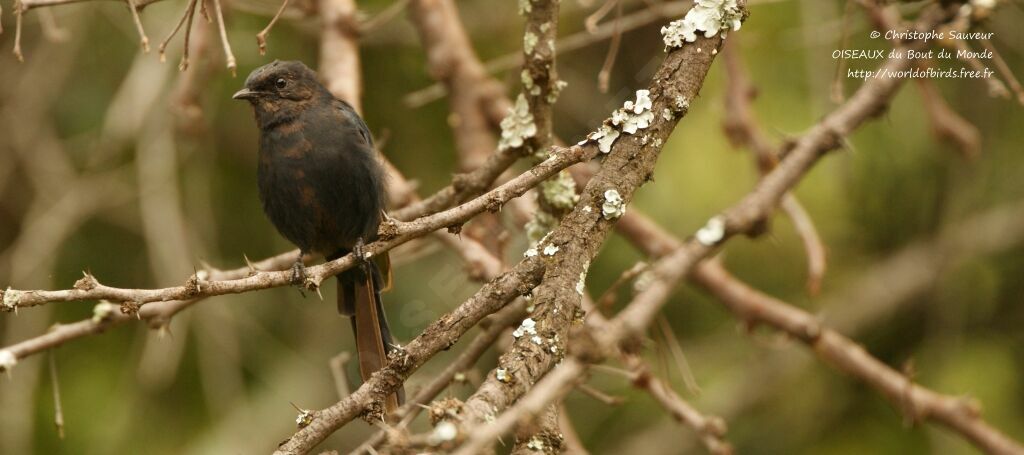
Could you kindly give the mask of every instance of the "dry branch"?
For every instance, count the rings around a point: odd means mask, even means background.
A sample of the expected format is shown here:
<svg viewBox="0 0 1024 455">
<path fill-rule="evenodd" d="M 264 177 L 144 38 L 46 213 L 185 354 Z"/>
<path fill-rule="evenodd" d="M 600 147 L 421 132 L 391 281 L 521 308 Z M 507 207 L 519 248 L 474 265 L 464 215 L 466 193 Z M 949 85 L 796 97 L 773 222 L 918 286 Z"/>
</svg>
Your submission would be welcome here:
<svg viewBox="0 0 1024 455">
<path fill-rule="evenodd" d="M 149 302 L 190 299 L 279 287 L 291 284 L 291 273 L 283 271 L 258 271 L 246 277 L 226 280 L 212 280 L 203 273 L 194 274 L 185 285 L 158 289 L 125 289 L 103 285 L 88 273 L 76 283 L 73 289 L 53 291 L 36 290 L 22 291 L 9 288 L 2 293 L 3 309 L 10 310 L 61 301 L 106 300 L 123 303 L 123 307 L 128 313 Z M 495 189 L 457 207 L 407 222 L 393 220 L 382 226 L 381 239 L 366 246 L 367 257 L 380 254 L 406 242 L 439 229 L 460 225 L 479 213 L 497 210 L 511 199 L 520 196 L 536 184 L 563 169 L 593 156 L 597 153 L 596 146 L 576 146 L 558 150 L 547 160 Z M 324 280 L 352 267 L 357 260 L 350 254 L 337 260 L 307 268 L 306 286 L 316 288 Z"/>
</svg>

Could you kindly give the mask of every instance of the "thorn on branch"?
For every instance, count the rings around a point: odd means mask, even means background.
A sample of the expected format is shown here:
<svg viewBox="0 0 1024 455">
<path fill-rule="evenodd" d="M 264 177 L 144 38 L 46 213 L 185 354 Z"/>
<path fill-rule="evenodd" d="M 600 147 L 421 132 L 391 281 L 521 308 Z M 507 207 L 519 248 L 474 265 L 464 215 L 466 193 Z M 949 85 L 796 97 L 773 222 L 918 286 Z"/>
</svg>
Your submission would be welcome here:
<svg viewBox="0 0 1024 455">
<path fill-rule="evenodd" d="M 120 309 L 121 313 L 130 316 L 134 316 L 141 321 L 141 317 L 139 311 L 141 307 L 138 302 L 126 301 L 120 304 Z"/>
<path fill-rule="evenodd" d="M 294 403 L 290 403 L 295 409 L 298 413 L 296 420 L 296 425 L 298 429 L 302 429 L 308 426 L 312 423 L 315 418 L 315 411 L 301 408 Z"/>
<path fill-rule="evenodd" d="M 91 273 L 87 271 L 83 271 L 83 277 L 75 282 L 73 286 L 75 290 L 85 291 L 89 291 L 96 288 L 99 284 L 95 277 Z"/>
<path fill-rule="evenodd" d="M 13 289 L 9 287 L 7 289 L 1 292 L 2 296 L 2 309 L 7 312 L 13 311 L 17 311 L 19 301 L 24 292 Z"/>
</svg>

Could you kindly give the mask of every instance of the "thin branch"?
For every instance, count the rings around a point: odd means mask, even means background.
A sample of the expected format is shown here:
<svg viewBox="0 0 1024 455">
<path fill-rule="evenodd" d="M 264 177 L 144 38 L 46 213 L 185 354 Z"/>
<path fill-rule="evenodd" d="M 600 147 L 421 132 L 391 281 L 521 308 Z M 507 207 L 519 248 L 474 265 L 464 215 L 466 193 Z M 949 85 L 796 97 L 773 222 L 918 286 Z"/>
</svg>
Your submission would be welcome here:
<svg viewBox="0 0 1024 455">
<path fill-rule="evenodd" d="M 346 397 L 351 393 L 351 386 L 347 378 L 345 371 L 346 366 L 351 358 L 351 354 L 347 351 L 343 351 L 329 360 L 328 364 L 334 380 L 339 399 Z"/>
<path fill-rule="evenodd" d="M 992 53 L 994 63 L 997 69 L 1005 80 L 1015 95 L 1019 104 L 1024 105 L 1024 89 L 1019 81 L 996 47 L 987 39 L 981 39 L 980 41 L 985 49 Z"/>
<path fill-rule="evenodd" d="M 282 15 L 289 4 L 290 0 L 284 0 L 281 5 L 265 28 L 260 31 L 256 36 L 256 38 L 260 55 L 266 55 L 266 38 L 273 27 Z"/>
<path fill-rule="evenodd" d="M 49 369 L 54 407 L 54 422 L 59 439 L 64 439 L 65 435 L 64 418 L 63 410 L 55 356 L 56 352 L 51 349 L 49 357 Z"/>
<path fill-rule="evenodd" d="M 760 293 L 732 277 L 718 263 L 709 262 L 699 276 L 698 283 L 739 316 L 753 323 L 765 323 L 807 344 L 824 361 L 835 368 L 859 379 L 879 390 L 906 414 L 909 421 L 933 420 L 956 431 L 988 454 L 1024 454 L 1024 447 L 989 425 L 980 416 L 979 405 L 972 400 L 939 394 L 914 383 L 901 373 L 873 357 L 859 345 L 831 329 L 822 326 L 816 317 L 796 307 Z"/>
<path fill-rule="evenodd" d="M 664 19 L 665 15 L 672 16 L 677 16 L 686 12 L 691 6 L 685 2 L 664 4 L 662 13 L 652 9 L 646 9 L 624 16 L 616 23 L 605 23 L 598 26 L 593 33 L 585 30 L 563 38 L 556 41 L 556 51 L 560 54 L 571 52 L 603 41 L 613 36 L 618 30 L 624 33 Z M 405 95 L 403 101 L 409 108 L 417 108 L 444 97 L 447 92 L 443 84 L 435 84 Z M 484 68 L 490 75 L 513 69 L 523 65 L 523 53 L 518 50 L 485 63 Z"/>
<path fill-rule="evenodd" d="M 673 391 L 665 382 L 651 375 L 644 365 L 635 362 L 631 370 L 638 371 L 634 384 L 648 393 L 660 405 L 667 410 L 674 419 L 682 423 L 697 433 L 708 452 L 717 455 L 727 455 L 732 453 L 732 446 L 723 439 L 727 431 L 726 423 L 720 418 L 712 416 L 706 416 Z"/>
<path fill-rule="evenodd" d="M 186 13 L 187 17 L 184 34 L 183 47 L 183 53 L 179 65 L 179 71 L 186 71 L 189 65 L 190 40 L 192 28 L 192 24 L 194 19 L 195 7 L 197 1 L 202 1 L 205 6 L 205 0 L 191 0 L 190 6 L 188 8 Z"/>
<path fill-rule="evenodd" d="M 53 291 L 36 290 L 24 291 L 9 289 L 3 292 L 3 308 L 9 310 L 54 302 L 105 299 L 126 304 L 125 310 L 131 312 L 138 306 L 151 302 L 190 299 L 279 287 L 291 284 L 291 273 L 284 271 L 261 271 L 244 278 L 224 280 L 211 280 L 203 273 L 193 275 L 185 285 L 158 289 L 123 289 L 104 285 L 88 274 L 77 282 L 73 289 Z M 408 222 L 393 220 L 382 228 L 382 239 L 366 246 L 367 257 L 380 254 L 408 241 L 442 228 L 460 225 L 479 213 L 497 210 L 511 199 L 520 196 L 541 181 L 569 166 L 594 156 L 597 152 L 595 144 L 558 150 L 551 158 L 493 190 L 456 207 Z M 350 254 L 339 259 L 306 269 L 307 276 L 306 285 L 314 289 L 325 279 L 352 267 L 357 260 Z"/>
<path fill-rule="evenodd" d="M 621 273 L 618 278 L 614 281 L 596 301 L 595 306 L 597 310 L 603 313 L 607 313 L 616 300 L 618 296 L 617 292 L 621 286 L 632 281 L 643 272 L 648 269 L 649 264 L 641 261 Z"/>
<path fill-rule="evenodd" d="M 466 453 L 484 448 L 497 436 L 506 432 L 518 419 L 536 415 L 539 409 L 563 396 L 565 391 L 587 368 L 581 359 L 601 358 L 602 353 L 619 345 L 624 339 L 641 334 L 665 303 L 676 283 L 691 272 L 701 259 L 706 258 L 731 236 L 753 228 L 772 211 L 782 197 L 825 152 L 840 146 L 840 139 L 869 118 L 877 115 L 896 91 L 902 81 L 876 78 L 868 81 L 841 107 L 821 121 L 799 140 L 783 162 L 760 182 L 757 188 L 734 206 L 713 219 L 692 239 L 675 252 L 660 259 L 652 269 L 657 279 L 642 292 L 602 330 L 594 333 L 577 333 L 580 345 L 575 356 L 564 360 L 553 369 L 511 408 L 492 423 L 474 430 L 462 449 Z M 919 29 L 930 29 L 952 17 L 955 12 L 937 7 L 925 9 Z M 550 285 L 569 287 L 548 275 L 550 268 L 540 286 L 534 291 L 535 299 L 546 298 L 537 304 L 557 305 L 560 299 L 549 300 L 543 291 Z M 884 68 L 890 71 L 906 69 L 911 63 L 905 59 L 887 61 Z M 574 263 L 559 262 L 555 265 L 557 273 L 572 275 Z M 487 404 L 500 411 L 502 403 L 496 403 L 495 398 L 509 398 L 492 396 Z M 908 48 L 919 49 L 925 45 L 921 40 L 907 43 Z M 586 252 L 570 250 L 563 256 L 579 258 Z M 530 377 L 524 372 L 516 375 L 516 379 L 530 381 Z M 599 173 L 587 186 L 588 191 L 600 177 Z M 571 295 L 561 295 L 562 301 L 573 302 Z M 542 363 L 533 367 L 540 372 L 546 371 Z M 700 47 L 717 50 L 717 44 Z M 557 231 L 552 234 L 553 242 L 558 242 Z M 524 346 L 517 342 L 513 351 Z M 505 392 L 515 397 L 515 390 Z M 472 412 L 467 401 L 466 412 Z M 521 355 L 538 356 L 535 352 Z M 478 393 L 486 392 L 483 386 Z"/>
<path fill-rule="evenodd" d="M 186 30 L 185 44 L 183 52 L 184 52 L 180 68 L 183 71 L 188 65 L 187 61 L 188 51 L 188 37 L 197 0 L 189 0 L 184 13 L 180 18 L 176 25 L 158 47 L 158 51 L 161 62 L 166 60 L 165 54 L 166 46 L 177 33 L 185 22 L 188 21 L 189 26 Z"/>
<path fill-rule="evenodd" d="M 981 135 L 977 128 L 948 104 L 932 81 L 925 79 L 916 79 L 917 86 L 921 94 L 932 132 L 939 142 L 951 141 L 963 157 L 968 160 L 974 160 L 978 158 L 982 151 Z"/>
<path fill-rule="evenodd" d="M 357 10 L 354 0 L 322 0 L 317 3 L 320 14 L 320 70 L 329 91 L 337 97 L 347 102 L 355 108 L 357 112 L 361 112 L 362 74 L 358 43 L 358 25 L 356 17 Z"/>
<path fill-rule="evenodd" d="M 584 21 L 585 28 L 589 33 L 594 34 L 597 32 L 598 23 L 616 6 L 620 6 L 620 0 L 606 0 L 597 10 L 586 17 Z"/>
<path fill-rule="evenodd" d="M 617 57 L 621 42 L 622 36 L 621 26 L 622 10 L 621 2 L 617 2 L 616 15 L 614 22 L 614 30 L 605 59 L 598 74 L 598 90 L 602 93 L 607 93 L 609 84 L 610 75 Z"/>
<path fill-rule="evenodd" d="M 576 386 L 576 390 L 606 405 L 613 406 L 621 405 L 626 400 L 622 397 L 610 395 L 585 383 L 581 383 Z"/>
<path fill-rule="evenodd" d="M 85 336 L 102 333 L 110 328 L 136 319 L 136 317 L 119 312 L 117 306 L 101 301 L 94 309 L 94 314 L 92 318 L 69 324 L 57 324 L 44 334 L 4 348 L 3 351 L 9 351 L 19 360 Z M 272 257 L 245 267 L 224 271 L 204 267 L 205 273 L 213 280 L 237 279 L 247 276 L 258 270 L 287 270 L 292 265 L 298 252 L 297 250 Z M 197 302 L 199 299 L 161 302 L 145 306 L 140 309 L 137 316 L 148 323 L 152 327 L 156 328 L 165 326 L 175 314 Z"/>
<path fill-rule="evenodd" d="M 575 379 L 588 367 L 576 357 L 563 358 L 571 324 L 580 306 L 579 280 L 585 277 L 587 265 L 594 257 L 612 225 L 601 212 L 611 188 L 627 203 L 639 186 L 646 182 L 656 163 L 660 149 L 675 125 L 687 112 L 688 104 L 678 101 L 694 99 L 714 59 L 723 38 L 717 35 L 710 38 L 700 36 L 695 43 L 678 48 L 671 48 L 649 87 L 652 112 L 658 113 L 643 133 L 632 135 L 623 134 L 612 146 L 600 170 L 581 193 L 580 200 L 536 250 L 548 251 L 546 260 L 550 262 L 541 284 L 533 293 L 534 311 L 531 315 L 535 335 L 518 337 L 511 350 L 499 359 L 499 368 L 509 373 L 512 380 L 501 381 L 496 374 L 489 374 L 483 385 L 465 403 L 463 414 L 472 427 L 468 432 L 469 438 L 461 450 L 471 452 L 489 444 L 499 435 L 509 430 L 512 423 L 535 415 L 538 394 L 545 396 L 548 404 L 562 396 L 569 387 L 563 382 L 552 383 L 552 378 Z M 490 416 L 509 408 L 492 423 L 483 424 Z"/>
<path fill-rule="evenodd" d="M 51 42 L 60 43 L 66 42 L 69 38 L 69 34 L 67 30 L 61 28 L 57 22 L 54 14 L 51 9 L 43 9 L 38 12 L 39 21 L 44 37 Z"/>
<path fill-rule="evenodd" d="M 21 50 L 21 41 L 23 16 L 25 9 L 22 3 L 24 0 L 15 0 L 14 7 L 14 12 L 16 19 L 16 24 L 14 42 L 12 51 L 16 58 L 20 62 L 24 62 L 24 57 Z"/>
<path fill-rule="evenodd" d="M 740 59 L 738 41 L 734 39 L 728 41 L 724 55 L 726 71 L 728 78 L 725 101 L 727 114 L 723 117 L 723 127 L 730 142 L 736 147 L 745 146 L 754 154 L 758 168 L 762 176 L 770 172 L 778 163 L 776 149 L 766 137 L 757 120 L 751 104 L 756 94 L 756 90 L 749 80 Z M 809 294 L 813 296 L 819 292 L 827 268 L 826 249 L 810 216 L 793 194 L 788 193 L 781 199 L 781 209 L 791 220 L 797 233 L 802 241 L 807 259 L 807 274 L 806 287 Z"/>
<path fill-rule="evenodd" d="M 235 58 L 232 52 L 228 39 L 222 10 L 220 0 L 213 0 L 214 10 L 224 53 L 226 62 L 226 66 L 231 72 L 233 77 L 236 76 L 236 71 L 237 67 Z"/>
<path fill-rule="evenodd" d="M 371 18 L 361 23 L 359 27 L 360 33 L 364 34 L 369 33 L 392 20 L 400 14 L 408 5 L 411 0 L 395 0 L 389 6 Z"/>
<path fill-rule="evenodd" d="M 604 171 L 594 178 L 582 196 L 578 206 L 550 236 L 550 245 L 560 247 L 551 264 L 561 276 L 545 276 L 545 285 L 533 293 L 536 306 L 534 315 L 546 325 L 537 328 L 538 333 L 548 334 L 546 327 L 557 330 L 568 327 L 574 313 L 573 307 L 559 304 L 579 298 L 574 289 L 584 261 L 593 257 L 612 224 L 591 208 L 600 206 L 607 188 L 616 188 L 626 201 L 646 179 L 653 167 L 660 147 L 646 145 L 651 139 L 662 145 L 685 110 L 677 107 L 677 97 L 694 98 L 714 58 L 712 52 L 697 52 L 696 46 L 686 46 L 670 51 L 658 75 L 659 84 L 651 86 L 652 112 L 668 111 L 674 115 L 657 115 L 645 131 L 645 141 L 636 135 L 625 135 L 614 144 L 605 160 Z M 487 284 L 471 299 L 450 315 L 442 317 L 406 347 L 402 355 L 372 377 L 346 399 L 318 413 L 311 425 L 301 430 L 279 448 L 279 454 L 305 453 L 335 430 L 355 417 L 392 390 L 430 355 L 460 336 L 486 313 L 478 313 L 481 306 L 492 307 L 511 297 L 508 280 L 499 279 Z M 521 385 L 510 391 L 491 374 L 476 395 L 478 400 L 469 399 L 463 409 L 471 422 L 482 422 L 485 416 L 500 410 L 524 392 Z M 523 337 L 510 352 L 502 356 L 502 366 L 506 368 L 517 350 L 530 349 L 538 364 L 533 373 L 509 368 L 518 382 L 528 385 L 554 364 L 551 350 L 564 354 L 565 336 L 553 343 L 556 349 L 545 346 L 544 350 Z M 586 367 L 571 357 L 565 360 L 515 406 L 525 406 L 537 399 L 543 381 L 577 379 Z M 523 289 L 522 280 L 529 279 L 534 286 L 541 280 L 540 254 L 527 258 L 502 277 L 517 276 L 512 289 Z M 509 429 L 495 422 L 472 434 L 482 440 L 476 444 L 487 444 L 492 440 L 487 436 Z M 721 37 L 697 39 L 703 49 L 715 49 L 721 44 Z M 490 399 L 480 399 L 480 392 L 497 391 Z M 514 413 L 505 413 L 500 418 L 515 417 Z M 588 233 L 582 238 L 576 237 L 579 232 Z M 559 394 L 563 388 L 559 387 L 551 397 Z"/>
<path fill-rule="evenodd" d="M 150 49 L 149 46 L 149 40 L 145 32 L 143 25 L 139 16 L 139 13 L 134 0 L 126 0 L 135 26 L 140 38 L 140 42 L 144 53 L 148 53 Z"/>
</svg>

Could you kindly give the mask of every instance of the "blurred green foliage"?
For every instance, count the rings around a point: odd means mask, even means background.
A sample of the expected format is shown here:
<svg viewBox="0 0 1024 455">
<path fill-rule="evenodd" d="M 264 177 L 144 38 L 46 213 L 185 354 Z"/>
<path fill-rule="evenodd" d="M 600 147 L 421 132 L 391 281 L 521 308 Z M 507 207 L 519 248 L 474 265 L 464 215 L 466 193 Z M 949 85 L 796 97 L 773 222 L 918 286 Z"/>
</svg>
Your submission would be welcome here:
<svg viewBox="0 0 1024 455">
<path fill-rule="evenodd" d="M 0 453 L 97 454 L 265 453 L 293 430 L 291 404 L 318 409 L 338 399 L 326 361 L 351 345 L 348 322 L 335 314 L 330 285 L 326 303 L 288 288 L 216 298 L 179 315 L 163 336 L 136 323 L 56 349 L 67 437 L 57 439 L 46 354 L 24 360 L 0 386 Z M 136 141 L 104 135 L 109 107 L 133 65 L 156 55 L 140 55 L 134 30 L 122 4 L 90 2 L 50 9 L 70 39 L 55 44 L 41 36 L 38 9 L 27 14 L 23 41 L 27 62 L 19 65 L 7 51 L 0 55 L 0 166 L 10 167 L 0 178 L 0 284 L 20 288 L 66 288 L 87 269 L 108 285 L 148 287 L 182 283 L 192 269 L 157 275 L 136 200 L 101 210 L 74 225 L 45 259 L 19 247 L 29 220 L 53 205 L 53 195 L 38 190 L 24 162 L 48 136 L 83 176 L 125 165 L 133 186 Z M 822 295 L 842 298 L 845 288 L 873 264 L 974 214 L 1024 197 L 1024 112 L 1010 100 L 990 98 L 980 81 L 936 81 L 952 107 L 981 130 L 985 150 L 977 161 L 965 161 L 948 142 L 933 139 L 918 90 L 908 83 L 885 115 L 852 134 L 845 150 L 834 152 L 812 171 L 796 190 L 828 246 L 829 268 Z M 745 336 L 734 318 L 700 291 L 684 286 L 663 313 L 680 339 L 702 393 L 682 393 L 707 413 L 725 416 L 739 454 L 974 453 L 961 438 L 930 425 L 911 425 L 880 394 L 822 365 L 802 346 L 761 328 Z M 1024 301 L 1024 248 L 1018 247 L 951 267 L 926 291 L 850 335 L 896 369 L 913 360 L 916 381 L 941 392 L 977 396 L 989 421 L 1016 438 L 1024 438 Z M 211 77 L 201 85 L 204 130 L 176 136 L 175 146 L 189 263 L 232 268 L 291 248 L 263 218 L 255 190 L 256 132 L 248 106 L 230 99 L 248 71 L 272 59 L 300 59 L 315 67 L 317 54 L 316 18 L 282 21 L 272 33 L 267 57 L 258 56 L 253 38 L 277 6 L 268 0 L 246 0 L 228 17 L 229 35 L 240 65 L 238 78 L 223 70 L 214 35 L 211 62 L 194 62 L 189 72 L 209 63 Z M 844 2 L 804 0 L 757 3 L 739 37 L 749 75 L 760 91 L 754 108 L 777 143 L 798 134 L 833 108 L 828 98 Z M 427 194 L 447 184 L 456 165 L 445 100 L 410 110 L 402 97 L 432 83 L 414 30 L 402 16 L 363 37 L 364 111 L 388 158 Z M 641 190 L 631 209 L 645 211 L 682 239 L 750 190 L 758 178 L 748 152 L 731 148 L 722 133 L 724 73 L 716 64 L 692 110 L 663 150 L 654 182 Z M 605 41 L 559 56 L 559 73 L 569 84 L 556 109 L 556 134 L 575 142 L 647 81 L 662 54 L 658 23 L 626 33 L 607 95 L 597 92 L 596 76 L 608 48 Z M 591 383 L 628 401 L 613 408 L 576 393 L 566 400 L 577 430 L 592 453 L 675 454 L 698 450 L 691 434 L 618 377 L 597 372 Z M 406 340 L 476 290 L 451 252 L 427 246 L 428 253 L 397 269 L 397 287 L 386 299 L 397 338 Z M 835 309 L 804 293 L 805 263 L 801 245 L 788 219 L 777 217 L 767 237 L 732 240 L 724 256 L 728 267 L 751 285 L 827 318 Z M 518 50 L 522 25 L 513 2 L 467 1 L 458 2 L 477 51 L 485 61 Z M 50 324 L 89 317 L 92 303 L 60 303 L 0 316 L 0 339 L 5 346 L 43 331 Z M 644 258 L 620 238 L 612 238 L 591 270 L 587 288 L 596 297 L 626 269 Z M 1010 2 L 986 26 L 1013 69 L 1024 76 L 1020 4 Z M 174 122 L 167 112 L 181 46 L 180 36 L 169 46 L 166 81 L 154 103 L 143 110 L 146 125 Z M 141 14 L 153 43 L 164 37 L 185 5 L 179 0 L 154 3 Z M 349 451 L 375 429 L 357 421 L 338 432 L 323 447 Z M 864 15 L 854 9 L 850 48 L 882 48 L 884 41 L 868 39 Z M 587 9 L 565 0 L 561 35 L 580 32 Z M 457 354 L 460 347 L 439 355 L 409 382 L 412 391 Z M 39 131 L 13 131 L 17 115 L 38 115 Z M 12 46 L 13 19 L 5 10 L 0 48 Z M 661 369 L 679 390 L 686 390 L 673 361 Z M 517 92 L 518 71 L 496 75 Z M 507 258 L 517 260 L 525 241 L 517 235 Z M 375 14 L 389 2 L 365 1 L 359 7 Z M 454 384 L 446 394 L 463 397 L 473 388 Z M 29 258 L 34 266 L 18 274 L 18 258 Z M 482 373 L 494 362 L 490 353 L 479 364 Z M 649 357 L 658 364 L 666 357 L 655 351 Z M 844 80 L 847 95 L 859 84 Z M 626 2 L 627 12 L 645 3 Z"/>
</svg>

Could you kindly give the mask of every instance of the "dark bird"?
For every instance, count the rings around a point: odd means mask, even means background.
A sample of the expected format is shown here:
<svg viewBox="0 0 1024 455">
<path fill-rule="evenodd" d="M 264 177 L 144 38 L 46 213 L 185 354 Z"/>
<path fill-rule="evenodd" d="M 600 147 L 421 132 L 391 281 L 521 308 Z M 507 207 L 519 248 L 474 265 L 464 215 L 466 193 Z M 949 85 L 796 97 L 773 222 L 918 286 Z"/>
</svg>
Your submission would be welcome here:
<svg viewBox="0 0 1024 455">
<path fill-rule="evenodd" d="M 385 204 L 384 172 L 375 154 L 370 133 L 364 122 L 349 104 L 335 98 L 317 79 L 316 74 L 302 63 L 276 61 L 256 69 L 248 76 L 243 89 L 234 94 L 233 98 L 248 100 L 253 107 L 260 136 L 257 177 L 260 197 L 264 211 L 277 230 L 300 249 L 301 253 L 293 269 L 293 281 L 300 285 L 305 278 L 301 254 L 318 252 L 331 261 L 354 251 L 362 264 L 338 275 L 338 311 L 351 319 L 362 377 L 364 381 L 385 364 L 394 344 L 381 303 L 380 292 L 390 286 L 390 265 L 385 254 L 370 261 L 363 258 L 362 245 L 376 239 Z M 387 399 L 386 410 L 393 410 L 402 401 L 404 393 L 401 389 Z"/>
</svg>

